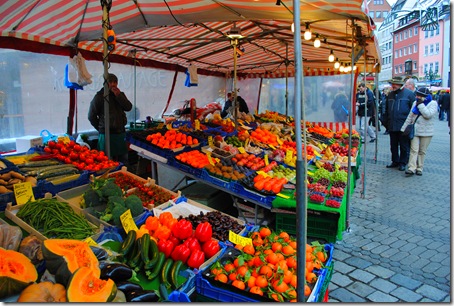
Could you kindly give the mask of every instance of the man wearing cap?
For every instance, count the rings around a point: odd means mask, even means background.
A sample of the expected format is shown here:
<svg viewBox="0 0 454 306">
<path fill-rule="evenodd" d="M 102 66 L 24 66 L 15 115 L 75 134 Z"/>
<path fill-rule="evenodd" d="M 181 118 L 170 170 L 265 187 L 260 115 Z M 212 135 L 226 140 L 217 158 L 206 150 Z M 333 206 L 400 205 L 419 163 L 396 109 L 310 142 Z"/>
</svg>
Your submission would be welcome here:
<svg viewBox="0 0 454 306">
<path fill-rule="evenodd" d="M 223 109 L 221 113 L 221 117 L 223 118 L 227 116 L 233 105 L 235 96 L 231 91 L 227 95 L 227 99 L 224 105 Z M 246 102 L 241 96 L 237 96 L 237 102 L 239 109 L 240 112 L 249 113 L 249 110 Z"/>
<path fill-rule="evenodd" d="M 409 159 L 410 149 L 410 141 L 409 137 L 402 134 L 401 129 L 407 117 L 411 110 L 412 105 L 415 100 L 415 94 L 411 91 L 403 86 L 405 81 L 401 78 L 397 77 L 389 81 L 392 87 L 392 90 L 387 97 L 383 117 L 383 124 L 389 132 L 390 140 L 390 148 L 392 156 L 392 163 L 386 166 L 388 168 L 397 168 L 401 171 L 404 171 Z"/>
<path fill-rule="evenodd" d="M 128 149 L 126 143 L 126 132 L 125 127 L 127 123 L 127 118 L 125 112 L 132 110 L 132 104 L 125 95 L 118 87 L 118 79 L 116 75 L 109 73 L 107 80 L 109 91 L 108 101 L 109 105 L 109 120 L 110 142 L 110 151 L 111 159 L 121 162 L 126 165 L 128 164 Z M 98 150 L 105 151 L 105 136 L 106 132 L 105 128 L 104 105 L 104 88 L 103 88 L 97 92 L 90 104 L 88 115 L 88 119 L 93 127 L 99 132 L 98 146 Z"/>
<path fill-rule="evenodd" d="M 413 103 L 411 112 L 408 115 L 401 129 L 402 133 L 408 125 L 414 123 L 414 136 L 411 142 L 410 154 L 408 164 L 408 168 L 405 172 L 408 178 L 415 174 L 421 176 L 423 172 L 424 162 L 428 145 L 429 145 L 434 134 L 434 123 L 438 110 L 438 105 L 436 101 L 432 99 L 429 89 L 425 87 L 421 87 L 416 90 L 416 101 Z"/>
</svg>

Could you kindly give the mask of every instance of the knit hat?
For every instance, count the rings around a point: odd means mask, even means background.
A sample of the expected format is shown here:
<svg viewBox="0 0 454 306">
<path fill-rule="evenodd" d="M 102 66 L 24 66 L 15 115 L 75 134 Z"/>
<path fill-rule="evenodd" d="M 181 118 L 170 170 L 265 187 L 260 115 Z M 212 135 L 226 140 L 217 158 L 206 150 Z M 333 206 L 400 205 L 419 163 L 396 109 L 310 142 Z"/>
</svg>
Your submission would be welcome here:
<svg viewBox="0 0 454 306">
<path fill-rule="evenodd" d="M 421 87 L 417 89 L 415 93 L 416 96 L 420 96 L 425 97 L 431 94 L 430 90 L 426 87 Z"/>
<path fill-rule="evenodd" d="M 118 84 L 118 79 L 116 75 L 111 73 L 108 74 L 107 82 L 117 82 Z"/>
</svg>

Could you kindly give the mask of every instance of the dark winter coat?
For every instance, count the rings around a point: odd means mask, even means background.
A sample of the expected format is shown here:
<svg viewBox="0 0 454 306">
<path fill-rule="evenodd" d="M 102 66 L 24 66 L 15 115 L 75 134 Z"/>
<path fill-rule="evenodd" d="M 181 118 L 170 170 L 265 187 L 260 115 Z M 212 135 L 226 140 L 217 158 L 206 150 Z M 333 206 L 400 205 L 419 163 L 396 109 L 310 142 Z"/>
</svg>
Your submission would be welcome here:
<svg viewBox="0 0 454 306">
<path fill-rule="evenodd" d="M 365 93 L 358 92 L 356 95 L 356 102 L 359 103 L 357 114 L 357 115 L 361 117 L 365 116 L 366 100 L 366 94 L 367 96 L 367 116 L 369 117 L 374 115 L 375 99 L 373 92 L 368 88 L 363 92 Z"/>
<path fill-rule="evenodd" d="M 404 123 L 410 111 L 411 111 L 412 105 L 415 100 L 415 96 L 414 92 L 408 89 L 403 87 L 395 91 L 390 92 L 387 97 L 383 115 L 383 119 L 382 123 L 386 128 L 389 132 L 400 131 Z"/>
<path fill-rule="evenodd" d="M 110 133 L 115 134 L 119 134 L 125 132 L 125 127 L 127 123 L 127 118 L 125 112 L 132 110 L 132 104 L 127 98 L 122 91 L 117 97 L 113 92 L 110 92 L 109 97 L 109 124 Z M 88 115 L 88 119 L 93 127 L 101 134 L 105 134 L 104 102 L 104 89 L 97 92 L 90 104 Z"/>
<path fill-rule="evenodd" d="M 450 109 L 450 93 L 449 93 L 445 92 L 447 93 L 442 94 L 440 101 L 441 100 L 440 106 L 441 110 L 442 110 L 446 111 Z"/>
</svg>

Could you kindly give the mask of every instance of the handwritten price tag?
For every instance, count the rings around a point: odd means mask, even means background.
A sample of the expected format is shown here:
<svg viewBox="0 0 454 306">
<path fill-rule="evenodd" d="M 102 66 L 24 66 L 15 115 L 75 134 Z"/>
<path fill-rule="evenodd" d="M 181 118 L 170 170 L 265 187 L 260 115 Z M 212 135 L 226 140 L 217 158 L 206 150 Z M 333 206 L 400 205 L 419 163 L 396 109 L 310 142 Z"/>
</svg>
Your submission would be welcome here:
<svg viewBox="0 0 454 306">
<path fill-rule="evenodd" d="M 162 129 L 164 127 L 164 123 L 160 122 L 162 123 L 160 123 L 157 125 L 157 129 Z"/>
<path fill-rule="evenodd" d="M 214 146 L 213 141 L 213 137 L 212 136 L 208 136 L 208 143 L 209 147 L 213 147 Z"/>
<path fill-rule="evenodd" d="M 266 153 L 264 156 L 265 165 L 268 166 L 269 165 L 269 161 L 268 156 Z"/>
<path fill-rule="evenodd" d="M 208 158 L 209 163 L 214 166 L 215 164 L 212 157 L 210 152 L 207 152 L 206 154 Z"/>
<path fill-rule="evenodd" d="M 242 147 L 238 147 L 238 151 L 242 154 L 246 153 L 245 149 Z"/>
<path fill-rule="evenodd" d="M 195 130 L 200 130 L 200 122 L 197 118 L 194 122 L 195 128 Z"/>
<path fill-rule="evenodd" d="M 134 221 L 132 217 L 130 209 L 127 210 L 127 211 L 120 216 L 120 220 L 126 233 L 127 233 L 131 230 L 135 230 L 136 231 L 138 230 L 137 226 Z"/>
<path fill-rule="evenodd" d="M 14 185 L 14 193 L 17 205 L 18 204 L 19 205 L 27 203 L 29 200 L 34 201 L 35 201 L 31 183 L 29 182 L 25 182 L 23 183 L 18 183 Z"/>
<path fill-rule="evenodd" d="M 250 245 L 252 245 L 252 239 L 250 238 L 244 237 L 237 234 L 232 231 L 229 231 L 229 239 L 234 245 L 239 244 L 243 246 Z"/>
<path fill-rule="evenodd" d="M 84 241 L 88 243 L 89 246 L 97 246 L 97 243 L 90 237 L 89 237 L 84 240 Z"/>
</svg>

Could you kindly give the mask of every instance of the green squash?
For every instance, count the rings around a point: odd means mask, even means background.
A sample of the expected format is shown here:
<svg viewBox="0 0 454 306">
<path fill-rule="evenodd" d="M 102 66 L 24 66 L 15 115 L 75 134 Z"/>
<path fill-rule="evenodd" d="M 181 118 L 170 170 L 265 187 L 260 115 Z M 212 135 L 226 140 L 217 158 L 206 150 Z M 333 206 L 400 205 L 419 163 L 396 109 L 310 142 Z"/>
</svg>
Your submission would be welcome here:
<svg viewBox="0 0 454 306">
<path fill-rule="evenodd" d="M 7 250 L 0 247 L 0 299 L 19 293 L 31 283 L 35 282 L 38 278 L 38 274 L 35 267 L 27 257 L 21 253 L 13 250 Z"/>
<path fill-rule="evenodd" d="M 66 286 L 73 273 L 80 267 L 86 267 L 92 269 L 97 276 L 100 277 L 100 271 L 98 259 L 90 247 L 87 242 L 69 239 L 48 239 L 43 241 L 42 249 L 43 256 L 46 261 L 46 268 L 50 273 L 55 275 L 55 281 L 65 286 Z"/>
<path fill-rule="evenodd" d="M 81 267 L 72 275 L 67 288 L 67 298 L 68 302 L 88 302 L 93 303 L 100 302 L 104 303 L 113 301 L 117 294 L 117 286 L 111 279 L 105 280 L 100 279 L 92 269 L 85 267 Z"/>
</svg>

